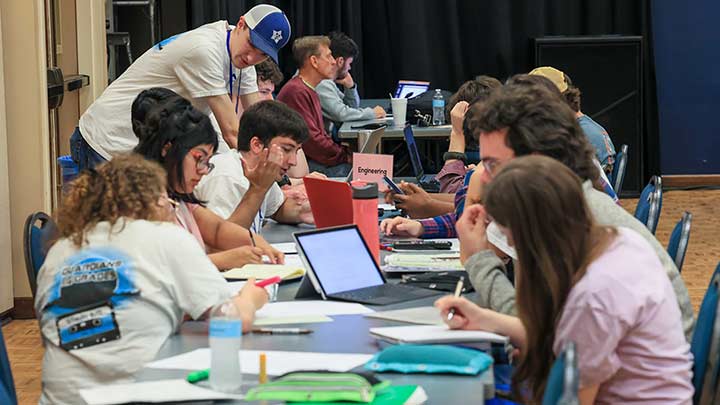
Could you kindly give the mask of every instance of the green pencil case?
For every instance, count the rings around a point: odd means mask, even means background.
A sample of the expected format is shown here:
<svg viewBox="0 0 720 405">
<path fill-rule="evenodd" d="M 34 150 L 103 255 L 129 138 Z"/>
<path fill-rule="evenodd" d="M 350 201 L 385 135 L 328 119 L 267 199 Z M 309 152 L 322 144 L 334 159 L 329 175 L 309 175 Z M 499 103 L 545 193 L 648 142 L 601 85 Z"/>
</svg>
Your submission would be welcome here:
<svg viewBox="0 0 720 405">
<path fill-rule="evenodd" d="M 390 381 L 380 381 L 371 374 L 365 373 L 340 373 L 324 371 L 299 371 L 286 374 L 277 378 L 273 381 L 256 387 L 248 391 L 245 399 L 249 401 L 264 400 L 295 402 L 329 402 L 342 401 L 364 403 L 372 402 L 375 398 L 377 392 L 390 385 Z"/>
<path fill-rule="evenodd" d="M 364 367 L 368 370 L 379 372 L 424 373 L 449 373 L 467 375 L 476 375 L 488 369 L 493 362 L 493 358 L 481 351 L 447 345 L 408 345 L 391 346 L 376 354 Z"/>
</svg>

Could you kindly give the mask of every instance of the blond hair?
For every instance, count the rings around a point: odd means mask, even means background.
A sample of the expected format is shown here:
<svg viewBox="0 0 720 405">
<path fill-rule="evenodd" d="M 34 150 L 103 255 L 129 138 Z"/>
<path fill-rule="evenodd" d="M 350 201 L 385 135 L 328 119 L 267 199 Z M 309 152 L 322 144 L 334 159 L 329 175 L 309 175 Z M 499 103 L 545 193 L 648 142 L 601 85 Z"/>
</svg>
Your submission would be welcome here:
<svg viewBox="0 0 720 405">
<path fill-rule="evenodd" d="M 293 56 L 299 68 L 302 67 L 307 59 L 308 59 L 312 56 L 318 56 L 320 52 L 320 47 L 324 45 L 329 48 L 331 44 L 329 37 L 325 36 L 307 36 L 296 39 L 293 43 L 292 50 Z"/>
</svg>

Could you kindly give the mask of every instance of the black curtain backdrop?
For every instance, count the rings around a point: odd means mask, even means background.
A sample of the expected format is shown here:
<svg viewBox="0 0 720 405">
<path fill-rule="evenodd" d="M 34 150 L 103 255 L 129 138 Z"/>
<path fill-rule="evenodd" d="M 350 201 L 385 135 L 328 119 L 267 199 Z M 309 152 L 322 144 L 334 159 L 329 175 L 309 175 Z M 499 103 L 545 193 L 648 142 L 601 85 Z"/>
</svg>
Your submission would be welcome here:
<svg viewBox="0 0 720 405">
<path fill-rule="evenodd" d="M 358 84 L 361 96 L 365 98 L 385 98 L 395 87 L 398 79 L 426 80 L 431 82 L 431 87 L 453 91 L 465 81 L 479 74 L 487 74 L 502 80 L 516 73 L 527 72 L 533 68 L 532 38 L 547 36 L 612 35 L 642 35 L 645 39 L 645 138 L 646 154 L 645 177 L 659 173 L 659 140 L 657 126 L 657 108 L 650 22 L 650 0 L 364 0 L 189 0 L 188 15 L 188 29 L 221 19 L 235 23 L 244 12 L 256 4 L 274 4 L 286 13 L 292 26 L 292 40 L 301 36 L 325 34 L 332 30 L 340 30 L 352 37 L 360 45 L 361 53 L 350 71 Z M 286 46 L 280 54 L 280 66 L 288 79 L 297 68 L 291 56 L 291 46 Z"/>
</svg>

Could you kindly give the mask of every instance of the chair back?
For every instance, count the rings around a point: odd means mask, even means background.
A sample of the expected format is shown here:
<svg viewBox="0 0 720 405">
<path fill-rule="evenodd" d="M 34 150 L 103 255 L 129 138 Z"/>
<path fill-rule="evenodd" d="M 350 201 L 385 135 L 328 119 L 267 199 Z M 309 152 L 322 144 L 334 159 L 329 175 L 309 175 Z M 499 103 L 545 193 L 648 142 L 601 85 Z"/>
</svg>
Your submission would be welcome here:
<svg viewBox="0 0 720 405">
<path fill-rule="evenodd" d="M 4 338 L 2 332 L 2 328 L 0 328 L 0 404 L 6 404 L 15 405 L 17 404 L 17 400 L 12 373 L 9 360 L 6 349 Z"/>
<path fill-rule="evenodd" d="M 694 359 L 693 370 L 693 383 L 695 391 L 693 404 L 712 404 L 718 390 L 718 376 L 720 369 L 720 320 L 718 316 L 719 308 L 718 291 L 720 287 L 720 266 L 719 264 L 713 275 L 701 305 L 691 343 L 691 350 Z"/>
<path fill-rule="evenodd" d="M 37 285 L 36 281 L 41 267 L 44 262 L 49 246 L 50 241 L 57 235 L 57 228 L 53 220 L 46 214 L 42 212 L 36 212 L 28 217 L 25 223 L 23 241 L 24 245 L 24 253 L 27 273 L 33 297 L 35 297 Z"/>
<path fill-rule="evenodd" d="M 620 194 L 624 180 L 627 165 L 628 153 L 628 145 L 624 144 L 620 146 L 620 151 L 616 153 L 615 160 L 611 177 L 610 181 L 613 188 L 618 195 Z"/>
<path fill-rule="evenodd" d="M 577 365 L 577 354 L 575 342 L 568 342 L 563 349 L 562 353 L 556 359 L 549 374 L 542 402 L 543 405 L 549 405 L 577 403 L 579 386 L 579 371 Z"/>
<path fill-rule="evenodd" d="M 655 234 L 659 220 L 662 206 L 662 181 L 660 176 L 653 176 L 647 186 L 644 188 L 638 201 L 634 216 L 645 225 L 649 229 L 651 233 Z"/>
<path fill-rule="evenodd" d="M 667 249 L 668 253 L 675 263 L 680 273 L 681 271 L 689 241 L 692 222 L 692 214 L 688 212 L 684 212 L 680 221 L 676 225 L 673 230 L 670 237 Z"/>
</svg>

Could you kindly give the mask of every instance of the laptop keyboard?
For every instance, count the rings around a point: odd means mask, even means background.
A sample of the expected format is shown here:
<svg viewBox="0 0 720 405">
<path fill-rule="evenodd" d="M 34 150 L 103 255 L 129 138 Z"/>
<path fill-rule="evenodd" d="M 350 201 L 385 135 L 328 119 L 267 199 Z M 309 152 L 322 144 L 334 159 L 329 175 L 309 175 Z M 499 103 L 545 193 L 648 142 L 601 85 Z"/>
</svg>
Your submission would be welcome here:
<svg viewBox="0 0 720 405">
<path fill-rule="evenodd" d="M 436 291 L 425 289 L 409 287 L 407 286 L 387 283 L 382 285 L 334 294 L 332 296 L 345 300 L 376 304 L 386 304 L 407 301 L 437 295 Z"/>
</svg>

